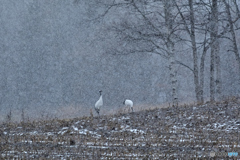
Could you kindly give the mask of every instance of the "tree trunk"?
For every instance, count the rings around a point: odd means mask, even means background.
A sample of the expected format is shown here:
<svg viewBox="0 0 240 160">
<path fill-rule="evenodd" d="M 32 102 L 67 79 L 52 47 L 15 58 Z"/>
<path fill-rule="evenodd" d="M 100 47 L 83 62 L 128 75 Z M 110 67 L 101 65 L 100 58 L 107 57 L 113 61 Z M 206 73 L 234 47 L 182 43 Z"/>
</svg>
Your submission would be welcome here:
<svg viewBox="0 0 240 160">
<path fill-rule="evenodd" d="M 220 100 L 222 92 L 222 90 L 221 92 L 222 88 L 221 73 L 221 64 L 219 52 L 219 42 L 217 39 L 217 48 L 218 48 L 215 55 L 216 67 L 216 97 L 219 101 Z"/>
<path fill-rule="evenodd" d="M 190 21 L 191 27 L 189 35 L 190 33 L 190 35 L 192 46 L 193 59 L 194 67 L 193 71 L 194 73 L 194 78 L 195 90 L 196 98 L 198 103 L 202 103 L 203 97 L 200 96 L 204 96 L 201 93 L 200 89 L 199 80 L 199 76 L 198 59 L 197 48 L 196 44 L 195 29 L 195 20 L 194 15 L 193 4 L 192 0 L 189 0 L 190 12 Z"/>
<path fill-rule="evenodd" d="M 219 61 L 220 59 L 218 58 L 218 65 L 216 65 L 216 57 L 220 57 L 219 56 L 219 49 L 218 34 L 218 9 L 217 0 L 212 0 L 211 21 L 210 31 L 211 45 L 211 54 L 210 59 L 211 57 L 210 64 L 210 101 L 215 101 L 215 88 L 216 86 L 215 81 L 215 68 L 218 67 L 219 69 L 216 69 L 216 70 L 220 71 L 218 70 L 220 69 L 219 65 L 220 61 Z M 218 79 L 216 80 L 218 87 L 219 87 L 220 81 L 220 79 Z M 221 77 L 216 77 L 216 78 L 220 78 Z M 218 76 L 220 76 L 219 73 Z"/>
<path fill-rule="evenodd" d="M 174 46 L 175 45 L 171 44 L 169 46 L 168 44 L 169 58 L 169 66 L 170 76 L 172 88 L 172 94 L 173 102 L 173 106 L 178 106 L 178 100 L 177 87 L 177 83 L 176 72 L 175 61 Z"/>
<path fill-rule="evenodd" d="M 203 95 L 204 91 L 204 74 L 205 62 L 205 58 L 207 51 L 205 48 L 205 45 L 204 48 L 203 53 L 201 57 L 200 68 L 200 81 L 199 79 L 200 83 L 199 85 L 200 95 L 200 102 L 203 103 L 204 101 Z"/>
<path fill-rule="evenodd" d="M 172 96 L 173 106 L 178 106 L 178 102 L 177 85 L 176 71 L 175 62 L 175 57 L 174 42 L 172 41 L 171 34 L 173 30 L 173 23 L 174 19 L 172 14 L 171 12 L 174 2 L 173 4 L 173 0 L 165 0 L 164 2 L 165 6 L 164 10 L 165 14 L 165 22 L 167 29 L 167 33 L 166 44 L 168 52 L 169 58 L 169 64 L 170 76 L 172 88 Z"/>
<path fill-rule="evenodd" d="M 215 101 L 215 87 L 214 78 L 215 80 L 214 73 L 214 67 L 215 69 L 214 64 L 215 60 L 214 62 L 215 56 L 213 51 L 211 51 L 211 55 L 210 59 L 211 57 L 210 66 L 210 100 L 211 102 Z"/>
<path fill-rule="evenodd" d="M 220 54 L 219 50 L 220 50 L 219 46 L 218 29 L 218 19 L 219 21 L 218 14 L 218 7 L 217 0 L 213 0 L 213 8 L 214 12 L 213 13 L 214 17 L 213 15 L 214 21 L 214 37 L 215 35 L 214 40 L 215 38 L 214 45 L 215 58 L 216 72 L 216 82 L 215 80 L 216 86 L 216 98 L 219 100 L 221 97 L 222 84 L 221 77 L 221 68 L 220 64 L 221 64 L 220 58 Z"/>
</svg>

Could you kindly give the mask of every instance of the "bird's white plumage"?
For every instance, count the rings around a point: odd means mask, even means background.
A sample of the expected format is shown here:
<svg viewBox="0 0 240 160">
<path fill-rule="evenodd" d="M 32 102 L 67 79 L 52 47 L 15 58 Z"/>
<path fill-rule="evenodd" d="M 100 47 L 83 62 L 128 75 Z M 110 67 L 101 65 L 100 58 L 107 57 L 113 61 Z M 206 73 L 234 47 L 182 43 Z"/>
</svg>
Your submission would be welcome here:
<svg viewBox="0 0 240 160">
<path fill-rule="evenodd" d="M 100 95 L 100 96 L 99 100 L 95 103 L 95 110 L 98 114 L 99 116 L 100 109 L 103 105 L 103 101 L 101 92 L 103 91 L 99 91 Z"/>
<path fill-rule="evenodd" d="M 124 104 L 129 107 L 132 111 L 133 113 L 133 104 L 132 100 L 126 99 L 123 104 Z"/>
<path fill-rule="evenodd" d="M 100 107 L 104 106 L 103 105 L 103 103 L 102 94 L 99 99 L 95 104 L 95 108 L 100 109 Z"/>
</svg>

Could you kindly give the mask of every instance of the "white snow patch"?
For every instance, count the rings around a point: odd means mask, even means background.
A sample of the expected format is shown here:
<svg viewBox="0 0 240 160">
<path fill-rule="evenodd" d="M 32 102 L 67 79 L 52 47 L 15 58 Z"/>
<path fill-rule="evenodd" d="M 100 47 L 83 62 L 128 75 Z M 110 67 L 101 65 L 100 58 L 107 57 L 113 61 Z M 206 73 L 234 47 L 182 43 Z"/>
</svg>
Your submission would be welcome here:
<svg viewBox="0 0 240 160">
<path fill-rule="evenodd" d="M 76 131 L 78 131 L 78 128 L 74 126 L 71 127 Z"/>
</svg>

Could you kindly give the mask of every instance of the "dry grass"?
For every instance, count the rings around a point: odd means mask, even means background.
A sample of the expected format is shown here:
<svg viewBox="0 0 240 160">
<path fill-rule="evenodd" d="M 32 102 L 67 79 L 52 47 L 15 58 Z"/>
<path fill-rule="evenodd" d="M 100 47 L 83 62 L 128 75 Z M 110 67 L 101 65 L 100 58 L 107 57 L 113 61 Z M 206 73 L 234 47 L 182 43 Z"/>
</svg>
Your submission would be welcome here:
<svg viewBox="0 0 240 160">
<path fill-rule="evenodd" d="M 203 105 L 184 105 L 178 108 L 174 107 L 161 108 L 152 106 L 147 109 L 132 113 L 128 113 L 128 111 L 121 111 L 114 115 L 107 115 L 95 117 L 88 111 L 91 116 L 87 117 L 66 119 L 62 120 L 58 119 L 36 121 L 20 123 L 3 123 L 0 127 L 0 155 L 1 159 L 74 159 L 177 159 L 175 158 L 188 159 L 203 158 L 210 159 L 210 152 L 214 151 L 216 154 L 215 158 L 220 159 L 225 159 L 230 158 L 221 153 L 236 152 L 240 153 L 239 135 L 240 123 L 239 115 L 240 111 L 240 98 L 233 98 L 213 104 L 208 103 Z"/>
</svg>

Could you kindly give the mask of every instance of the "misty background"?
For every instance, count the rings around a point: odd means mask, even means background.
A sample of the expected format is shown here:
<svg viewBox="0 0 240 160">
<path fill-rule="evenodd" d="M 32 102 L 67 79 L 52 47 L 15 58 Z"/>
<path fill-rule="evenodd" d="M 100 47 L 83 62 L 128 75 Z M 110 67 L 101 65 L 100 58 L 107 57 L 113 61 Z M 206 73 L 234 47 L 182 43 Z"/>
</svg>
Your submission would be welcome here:
<svg viewBox="0 0 240 160">
<path fill-rule="evenodd" d="M 44 117 L 48 116 L 52 118 L 63 117 L 73 117 L 89 115 L 94 106 L 99 97 L 99 90 L 103 91 L 104 106 L 99 113 L 103 114 L 116 111 L 123 106 L 123 99 L 128 98 L 133 100 L 135 106 L 148 106 L 167 105 L 173 101 L 172 87 L 173 83 L 169 69 L 168 54 L 156 49 L 151 50 L 149 42 L 156 41 L 161 46 L 164 42 L 153 39 L 143 39 L 139 40 L 138 36 L 144 36 L 149 37 L 153 32 L 143 20 L 136 10 L 148 16 L 149 11 L 156 12 L 154 16 L 146 17 L 149 19 L 164 32 L 164 27 L 159 26 L 168 21 L 157 17 L 165 13 L 164 8 L 167 2 L 163 0 L 156 1 L 144 0 L 135 2 L 122 0 L 114 1 L 82 0 L 43 0 L 39 1 L 29 0 L 16 1 L 12 0 L 0 0 L 1 4 L 0 9 L 0 121 L 4 120 L 11 109 L 13 120 L 20 120 L 23 109 L 26 117 L 31 119 Z M 239 16 L 235 5 L 240 6 L 239 2 L 233 3 L 223 0 L 219 0 L 219 26 L 225 26 L 229 28 L 226 32 L 224 27 L 219 27 L 219 32 L 225 31 L 222 37 L 218 37 L 221 77 L 221 94 L 216 97 L 216 101 L 225 96 L 239 96 L 240 92 L 239 76 L 240 72 L 236 55 L 232 51 L 232 33 L 227 21 L 228 16 L 226 6 L 232 7 L 232 18 L 236 21 L 232 21 L 237 46 L 239 47 L 240 36 L 239 29 Z M 195 91 L 195 85 L 193 70 L 193 55 L 188 36 L 184 30 L 183 20 L 180 16 L 173 20 L 177 29 L 173 32 L 179 37 L 174 38 L 174 62 L 176 83 L 177 99 L 179 103 L 190 103 L 197 102 Z M 211 21 L 207 15 L 211 15 L 211 11 L 205 12 L 209 7 L 203 7 L 195 12 L 196 22 L 202 25 L 196 26 L 197 48 L 197 53 L 200 57 L 203 49 L 203 40 L 211 36 L 206 27 Z M 205 56 L 203 96 L 205 102 L 210 99 L 211 55 L 211 46 Z M 195 10 L 200 3 L 206 5 L 213 3 L 209 1 L 201 1 L 194 1 Z M 181 11 L 188 11 L 188 4 L 183 4 L 177 1 Z M 173 14 L 180 12 L 171 0 Z M 135 10 L 130 7 L 136 5 Z M 200 58 L 196 62 L 200 65 Z M 188 13 L 183 17 L 189 17 Z M 146 31 L 143 35 L 140 31 Z M 130 39 L 134 37 L 136 41 Z"/>
</svg>

